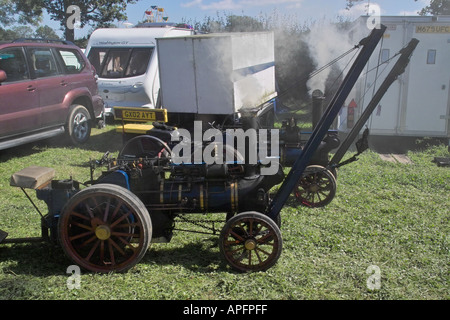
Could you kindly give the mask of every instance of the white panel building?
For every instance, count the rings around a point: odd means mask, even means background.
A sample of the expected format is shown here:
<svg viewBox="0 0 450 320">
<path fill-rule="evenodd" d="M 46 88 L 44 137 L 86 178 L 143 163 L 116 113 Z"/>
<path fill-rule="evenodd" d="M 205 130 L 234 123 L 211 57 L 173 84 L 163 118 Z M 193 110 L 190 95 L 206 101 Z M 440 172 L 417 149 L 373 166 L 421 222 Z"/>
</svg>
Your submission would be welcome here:
<svg viewBox="0 0 450 320">
<path fill-rule="evenodd" d="M 382 16 L 381 23 L 387 26 L 384 37 L 371 59 L 340 114 L 338 121 L 338 130 L 342 132 L 348 132 L 372 97 L 396 61 L 395 55 L 414 38 L 420 41 L 405 72 L 395 81 L 381 101 L 366 124 L 372 135 L 386 136 L 433 137 L 450 137 L 450 16 Z M 363 38 L 367 31 L 367 17 L 359 17 L 350 35 L 354 40 Z"/>
</svg>

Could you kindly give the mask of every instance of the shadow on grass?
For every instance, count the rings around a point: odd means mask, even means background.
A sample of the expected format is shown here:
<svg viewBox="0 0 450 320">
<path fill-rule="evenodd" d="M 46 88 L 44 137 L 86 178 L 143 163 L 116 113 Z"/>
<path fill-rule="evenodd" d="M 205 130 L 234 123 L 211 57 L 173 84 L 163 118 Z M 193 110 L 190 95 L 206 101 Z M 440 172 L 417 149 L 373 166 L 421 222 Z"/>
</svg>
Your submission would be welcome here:
<svg viewBox="0 0 450 320">
<path fill-rule="evenodd" d="M 8 161 L 15 158 L 23 158 L 41 153 L 50 149 L 64 148 L 85 150 L 90 151 L 96 151 L 104 153 L 108 151 L 112 153 L 120 151 L 123 146 L 123 137 L 121 133 L 117 133 L 113 127 L 108 127 L 103 129 L 93 129 L 93 133 L 89 140 L 84 144 L 76 146 L 72 145 L 68 138 L 64 135 L 44 140 L 26 144 L 19 146 L 3 150 L 0 150 L 0 163 Z"/>
<path fill-rule="evenodd" d="M 176 248 L 165 248 L 163 243 L 154 247 L 149 250 L 141 262 L 145 264 L 154 264 L 162 266 L 169 265 L 178 265 L 193 271 L 203 273 L 208 273 L 219 270 L 226 270 L 226 264 L 223 260 L 217 248 L 218 246 L 218 237 L 199 240 Z M 177 240 L 171 240 L 174 242 Z"/>
<path fill-rule="evenodd" d="M 64 253 L 61 247 L 46 242 L 38 243 L 9 244 L 0 246 L 0 259 L 4 264 L 2 272 L 5 274 L 11 274 L 16 276 L 23 275 L 29 275 L 43 277 L 59 275 L 67 275 L 66 271 L 69 266 L 74 264 Z M 137 264 L 161 265 L 159 266 L 172 265 L 179 265 L 196 272 L 208 273 L 217 270 L 215 269 L 225 270 L 226 265 L 222 260 L 218 250 L 213 250 L 217 245 L 218 239 L 214 238 L 208 238 L 175 248 L 166 248 L 164 244 L 152 245 L 142 260 Z M 84 271 L 86 274 L 91 272 Z M 213 265 L 218 267 L 210 267 Z"/>
<path fill-rule="evenodd" d="M 43 140 L 39 142 L 26 144 L 17 147 L 11 148 L 4 150 L 0 150 L 0 163 L 6 162 L 16 158 L 25 158 L 29 156 L 43 152 L 44 150 L 42 147 Z"/>
<path fill-rule="evenodd" d="M 66 258 L 61 248 L 46 242 L 34 243 L 12 244 L 4 245 L 0 246 L 0 258 L 3 263 L 11 265 L 3 267 L 3 273 L 7 274 L 20 275 L 47 276 L 66 274 L 67 267 L 72 264 L 70 260 Z"/>
<path fill-rule="evenodd" d="M 90 151 L 96 151 L 104 153 L 108 151 L 112 153 L 117 152 L 121 150 L 123 146 L 123 139 L 122 134 L 116 132 L 112 126 L 107 128 L 101 129 L 96 132 L 93 131 L 93 133 L 89 139 L 85 144 L 75 146 L 71 145 L 68 141 L 60 138 L 53 138 L 46 141 L 48 142 L 47 146 L 51 148 L 69 148 L 85 150 Z"/>
</svg>

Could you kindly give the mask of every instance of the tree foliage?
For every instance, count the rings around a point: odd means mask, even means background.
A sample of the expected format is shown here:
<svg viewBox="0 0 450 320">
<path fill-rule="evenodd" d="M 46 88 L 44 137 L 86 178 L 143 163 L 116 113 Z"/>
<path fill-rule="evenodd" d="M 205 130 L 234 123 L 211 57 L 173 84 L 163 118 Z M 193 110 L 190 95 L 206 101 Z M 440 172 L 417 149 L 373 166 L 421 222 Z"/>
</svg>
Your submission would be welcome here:
<svg viewBox="0 0 450 320">
<path fill-rule="evenodd" d="M 42 12 L 43 14 L 42 7 L 37 3 L 40 1 L 24 0 L 15 1 L 9 0 L 0 0 L 0 28 L 1 26 L 5 27 L 15 23 L 37 25 L 41 20 Z"/>
<path fill-rule="evenodd" d="M 2 8 L 0 15 L 0 24 L 7 25 L 17 22 L 24 24 L 37 24 L 40 20 L 45 9 L 51 19 L 60 23 L 60 27 L 64 32 L 66 40 L 74 41 L 74 29 L 67 23 L 69 19 L 74 19 L 74 11 L 69 10 L 69 6 L 77 6 L 80 10 L 80 28 L 88 25 L 94 28 L 109 26 L 109 24 L 117 20 L 119 21 L 127 19 L 126 10 L 128 4 L 135 4 L 138 0 L 65 0 L 38 0 L 34 1 L 28 0 L 18 0 L 14 1 L 8 0 L 0 0 L 0 4 Z"/>
<path fill-rule="evenodd" d="M 255 18 L 248 16 L 231 15 L 228 14 L 220 15 L 218 13 L 216 17 L 206 16 L 202 22 L 197 21 L 185 20 L 183 22 L 193 25 L 194 29 L 203 32 L 211 33 L 218 32 L 252 32 L 268 30 L 268 27 L 261 21 Z"/>
<path fill-rule="evenodd" d="M 450 15 L 450 0 L 431 0 L 429 5 L 422 9 L 417 13 L 420 15 Z M 355 5 L 357 3 L 362 2 L 367 0 L 346 0 L 346 8 L 349 9 Z M 413 0 L 416 2 L 419 0 Z"/>
<path fill-rule="evenodd" d="M 347 0 L 346 3 L 346 9 L 349 9 L 353 7 L 356 3 L 364 1 L 365 0 Z"/>
<path fill-rule="evenodd" d="M 418 13 L 421 15 L 430 15 L 428 14 L 435 15 L 450 15 L 450 0 L 431 0 L 430 4 L 424 8 Z"/>
<path fill-rule="evenodd" d="M 34 35 L 36 38 L 49 39 L 59 39 L 59 37 L 52 28 L 46 25 L 42 26 L 39 26 L 34 33 Z"/>
<path fill-rule="evenodd" d="M 21 38 L 36 38 L 55 39 L 59 39 L 59 36 L 55 33 L 53 29 L 47 26 L 39 26 L 35 31 L 32 27 L 25 25 L 18 26 L 14 26 L 6 30 L 0 29 L 0 41 L 10 41 Z"/>
<path fill-rule="evenodd" d="M 107 26 L 112 22 L 116 20 L 127 20 L 126 9 L 128 4 L 136 3 L 136 0 L 128 0 L 124 1 L 120 0 L 94 0 L 73 0 L 69 1 L 65 0 L 40 0 L 53 21 L 60 21 L 61 29 L 65 31 L 66 40 L 73 41 L 74 39 L 73 29 L 69 27 L 67 23 L 69 18 L 75 13 L 73 12 L 67 12 L 70 6 L 78 6 L 80 9 L 80 27 L 84 27 L 85 25 L 89 25 L 95 28 Z"/>
</svg>

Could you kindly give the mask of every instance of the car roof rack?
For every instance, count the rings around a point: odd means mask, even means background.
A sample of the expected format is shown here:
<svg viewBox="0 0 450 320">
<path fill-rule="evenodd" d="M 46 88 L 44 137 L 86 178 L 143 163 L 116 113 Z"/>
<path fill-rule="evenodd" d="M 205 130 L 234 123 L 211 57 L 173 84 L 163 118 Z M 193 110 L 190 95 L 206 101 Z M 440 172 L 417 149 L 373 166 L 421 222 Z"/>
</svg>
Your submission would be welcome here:
<svg viewBox="0 0 450 320">
<path fill-rule="evenodd" d="M 13 43 L 24 42 L 36 42 L 53 43 L 53 42 L 57 43 L 61 43 L 67 45 L 74 45 L 74 43 L 70 41 L 57 39 L 52 39 L 34 38 L 20 38 L 12 41 Z"/>
</svg>

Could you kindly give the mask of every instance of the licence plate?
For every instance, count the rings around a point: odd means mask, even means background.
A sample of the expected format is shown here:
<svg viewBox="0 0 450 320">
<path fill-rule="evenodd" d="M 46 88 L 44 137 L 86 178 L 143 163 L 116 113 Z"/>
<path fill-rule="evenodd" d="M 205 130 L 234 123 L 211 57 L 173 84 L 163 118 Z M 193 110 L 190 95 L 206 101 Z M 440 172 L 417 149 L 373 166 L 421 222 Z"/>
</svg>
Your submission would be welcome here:
<svg viewBox="0 0 450 320">
<path fill-rule="evenodd" d="M 156 113 L 152 111 L 139 111 L 123 110 L 122 112 L 123 120 L 127 120 L 146 121 L 155 121 L 156 119 Z"/>
<path fill-rule="evenodd" d="M 115 120 L 120 120 L 132 122 L 168 122 L 168 115 L 166 109 L 152 109 L 125 107 L 113 107 L 114 111 L 114 116 Z"/>
</svg>

